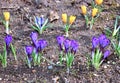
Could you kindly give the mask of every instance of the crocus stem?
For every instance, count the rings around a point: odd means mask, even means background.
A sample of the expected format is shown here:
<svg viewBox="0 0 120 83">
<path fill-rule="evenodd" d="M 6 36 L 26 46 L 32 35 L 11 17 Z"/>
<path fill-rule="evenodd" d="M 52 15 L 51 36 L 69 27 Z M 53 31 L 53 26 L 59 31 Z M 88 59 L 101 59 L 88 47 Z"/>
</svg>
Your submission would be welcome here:
<svg viewBox="0 0 120 83">
<path fill-rule="evenodd" d="M 6 26 L 6 33 L 9 34 L 9 21 L 6 21 L 5 28 Z"/>
<path fill-rule="evenodd" d="M 66 37 L 70 36 L 69 35 L 67 30 L 66 33 Z"/>
<path fill-rule="evenodd" d="M 87 28 L 88 26 L 88 22 L 89 20 L 87 15 L 84 15 L 86 24 Z"/>
<path fill-rule="evenodd" d="M 90 29 L 92 29 L 94 22 L 94 17 L 92 17 L 90 25 Z"/>
</svg>

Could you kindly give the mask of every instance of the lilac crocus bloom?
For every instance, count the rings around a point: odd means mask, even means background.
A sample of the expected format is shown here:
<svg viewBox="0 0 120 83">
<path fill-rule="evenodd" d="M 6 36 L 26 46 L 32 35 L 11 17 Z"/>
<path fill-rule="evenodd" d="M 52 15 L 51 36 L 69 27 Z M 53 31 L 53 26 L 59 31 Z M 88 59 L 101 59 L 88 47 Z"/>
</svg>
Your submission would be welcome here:
<svg viewBox="0 0 120 83">
<path fill-rule="evenodd" d="M 104 59 L 108 57 L 110 55 L 110 51 L 108 50 L 104 52 L 104 58 L 103 56 Z"/>
<path fill-rule="evenodd" d="M 33 47 L 31 46 L 26 46 L 25 49 L 26 54 L 28 57 L 29 61 L 32 61 L 32 56 L 31 56 L 33 51 Z"/>
<path fill-rule="evenodd" d="M 64 45 L 66 53 L 68 52 L 71 46 L 71 41 L 68 39 L 67 38 L 64 42 Z"/>
<path fill-rule="evenodd" d="M 60 50 L 63 50 L 62 45 L 63 47 L 63 43 L 65 39 L 64 36 L 58 36 L 56 39 L 58 44 L 60 48 Z"/>
<path fill-rule="evenodd" d="M 42 17 L 35 17 L 35 23 L 37 26 L 37 27 L 41 28 L 44 23 L 44 18 Z"/>
<path fill-rule="evenodd" d="M 99 39 L 97 37 L 93 37 L 92 40 L 92 47 L 93 49 L 97 47 L 99 44 Z"/>
<path fill-rule="evenodd" d="M 38 44 L 38 48 L 36 48 L 40 51 L 42 51 L 47 45 L 47 41 L 42 39 L 40 40 L 39 40 L 37 44 Z"/>
<path fill-rule="evenodd" d="M 99 45 L 103 48 L 104 48 L 110 44 L 110 40 L 106 38 L 107 39 L 104 39 L 102 43 Z"/>
<path fill-rule="evenodd" d="M 78 46 L 78 44 L 79 43 L 74 40 L 71 41 L 72 52 L 74 52 L 74 55 L 78 49 L 79 44 Z"/>
<path fill-rule="evenodd" d="M 31 32 L 30 37 L 35 47 L 36 47 L 38 36 L 39 35 L 35 32 Z"/>
<path fill-rule="evenodd" d="M 9 47 L 11 42 L 12 42 L 12 36 L 11 35 L 7 35 L 4 40 L 6 44 L 7 49 Z"/>
</svg>

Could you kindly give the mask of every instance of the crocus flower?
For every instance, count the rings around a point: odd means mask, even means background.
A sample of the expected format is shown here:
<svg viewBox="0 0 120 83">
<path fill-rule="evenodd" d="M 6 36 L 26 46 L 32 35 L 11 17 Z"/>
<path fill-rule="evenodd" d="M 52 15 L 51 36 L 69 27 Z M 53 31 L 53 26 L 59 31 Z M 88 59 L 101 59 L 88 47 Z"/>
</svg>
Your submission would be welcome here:
<svg viewBox="0 0 120 83">
<path fill-rule="evenodd" d="M 35 17 L 35 23 L 37 26 L 37 27 L 41 28 L 44 23 L 45 22 L 43 17 Z"/>
<path fill-rule="evenodd" d="M 34 45 L 35 46 L 36 46 L 38 37 L 38 34 L 35 32 L 31 32 L 30 36 L 32 41 Z"/>
<path fill-rule="evenodd" d="M 75 54 L 78 49 L 79 44 L 78 46 L 78 44 L 79 43 L 74 40 L 71 40 L 71 44 L 72 50 L 74 53 Z"/>
<path fill-rule="evenodd" d="M 71 15 L 69 18 L 69 23 L 72 24 L 73 24 L 74 20 L 75 22 L 76 16 Z"/>
<path fill-rule="evenodd" d="M 5 21 L 9 21 L 10 17 L 10 12 L 3 12 L 4 17 Z"/>
<path fill-rule="evenodd" d="M 104 52 L 104 58 L 103 56 L 104 59 L 108 57 L 110 55 L 110 51 L 108 50 Z"/>
<path fill-rule="evenodd" d="M 95 0 L 95 2 L 97 5 L 101 5 L 103 2 L 103 0 Z"/>
<path fill-rule="evenodd" d="M 98 9 L 97 8 L 93 8 L 92 11 L 92 17 L 96 16 L 98 12 Z"/>
<path fill-rule="evenodd" d="M 38 49 L 36 50 L 41 51 L 47 46 L 47 41 L 42 39 L 37 41 L 39 42 L 37 43 L 38 45 Z"/>
<path fill-rule="evenodd" d="M 68 39 L 67 38 L 64 42 L 64 45 L 66 53 L 68 52 L 71 46 L 71 41 Z"/>
<path fill-rule="evenodd" d="M 99 44 L 99 39 L 97 37 L 93 37 L 92 40 L 92 47 L 93 49 L 97 47 Z"/>
<path fill-rule="evenodd" d="M 7 35 L 4 40 L 6 44 L 6 47 L 9 47 L 11 42 L 12 42 L 12 36 L 11 35 Z"/>
<path fill-rule="evenodd" d="M 33 51 L 33 47 L 31 46 L 26 46 L 25 49 L 26 54 L 28 57 L 29 61 L 33 60 L 32 59 L 32 55 L 31 57 Z"/>
<path fill-rule="evenodd" d="M 103 48 L 104 48 L 110 44 L 110 40 L 108 39 L 104 39 L 102 43 L 99 45 Z"/>
<path fill-rule="evenodd" d="M 64 36 L 59 36 L 55 39 L 57 39 L 57 42 L 60 48 L 60 50 L 63 50 L 62 46 L 65 39 Z"/>
<path fill-rule="evenodd" d="M 99 40 L 100 44 L 102 44 L 105 38 L 106 39 L 107 38 L 106 35 L 102 34 L 99 36 Z"/>
<path fill-rule="evenodd" d="M 85 5 L 83 5 L 81 6 L 82 14 L 85 15 L 86 15 L 87 11 L 87 9 Z"/>
<path fill-rule="evenodd" d="M 67 21 L 67 14 L 65 13 L 62 14 L 62 19 L 63 23 L 65 23 L 66 25 Z"/>
</svg>

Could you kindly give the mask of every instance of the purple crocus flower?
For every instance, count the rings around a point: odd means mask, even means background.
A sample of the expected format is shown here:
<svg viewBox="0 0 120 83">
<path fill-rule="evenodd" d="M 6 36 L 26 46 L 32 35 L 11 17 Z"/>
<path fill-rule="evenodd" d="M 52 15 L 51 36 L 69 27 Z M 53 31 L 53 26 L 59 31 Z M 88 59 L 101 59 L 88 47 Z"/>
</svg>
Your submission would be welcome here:
<svg viewBox="0 0 120 83">
<path fill-rule="evenodd" d="M 35 17 L 35 23 L 37 26 L 37 27 L 41 28 L 44 23 L 44 18 L 42 17 Z"/>
<path fill-rule="evenodd" d="M 93 49 L 97 47 L 99 44 L 99 39 L 97 37 L 93 37 L 92 40 L 92 47 Z"/>
<path fill-rule="evenodd" d="M 79 44 L 78 46 L 78 44 L 79 43 L 74 40 L 71 41 L 72 52 L 74 52 L 74 55 L 78 49 Z"/>
<path fill-rule="evenodd" d="M 104 48 L 110 44 L 110 40 L 106 38 L 107 39 L 102 40 L 103 42 L 102 41 L 100 45 L 103 49 Z"/>
<path fill-rule="evenodd" d="M 55 39 L 57 39 L 57 42 L 60 48 L 60 50 L 63 50 L 62 46 L 65 39 L 64 36 L 59 36 Z"/>
<path fill-rule="evenodd" d="M 26 46 L 25 49 L 26 54 L 28 57 L 29 61 L 32 61 L 32 56 L 31 56 L 33 51 L 33 47 L 31 46 Z"/>
<path fill-rule="evenodd" d="M 38 34 L 35 32 L 31 32 L 30 36 L 32 41 L 34 45 L 35 46 L 36 46 L 38 37 Z"/>
<path fill-rule="evenodd" d="M 40 40 L 39 40 L 37 44 L 38 46 L 37 50 L 40 51 L 38 50 L 42 51 L 47 45 L 47 41 L 42 39 Z"/>
<path fill-rule="evenodd" d="M 12 42 L 12 36 L 11 35 L 7 35 L 4 40 L 6 44 L 7 49 L 9 47 L 11 42 Z"/>
<path fill-rule="evenodd" d="M 68 39 L 67 38 L 64 42 L 64 45 L 66 53 L 68 52 L 71 46 L 71 41 Z"/>
<path fill-rule="evenodd" d="M 104 53 L 104 58 L 103 56 L 104 59 L 108 57 L 110 55 L 110 51 L 108 50 L 107 49 Z"/>
</svg>

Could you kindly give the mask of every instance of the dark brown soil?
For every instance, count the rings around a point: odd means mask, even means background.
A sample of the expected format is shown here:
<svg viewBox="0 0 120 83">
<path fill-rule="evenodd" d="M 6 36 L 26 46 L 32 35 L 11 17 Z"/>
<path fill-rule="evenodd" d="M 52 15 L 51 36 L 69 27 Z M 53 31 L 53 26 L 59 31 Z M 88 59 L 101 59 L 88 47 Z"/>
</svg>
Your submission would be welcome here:
<svg viewBox="0 0 120 83">
<path fill-rule="evenodd" d="M 38 0 L 41 3 L 35 3 L 36 0 L 1 0 L 0 3 L 0 16 L 4 16 L 2 14 L 3 11 L 8 11 L 11 13 L 10 24 L 10 28 L 11 32 L 10 33 L 13 37 L 13 42 L 12 42 L 16 48 L 17 52 L 18 64 L 16 64 L 11 52 L 8 56 L 8 65 L 5 69 L 0 66 L 0 83 L 120 83 L 120 61 L 117 56 L 112 53 L 111 54 L 109 58 L 102 64 L 99 71 L 96 71 L 96 70 L 92 68 L 88 69 L 86 64 L 87 62 L 86 58 L 86 54 L 90 54 L 91 42 L 91 38 L 96 35 L 101 34 L 104 30 L 105 27 L 109 27 L 113 28 L 114 20 L 115 22 L 115 17 L 120 14 L 120 4 L 119 0 L 104 0 L 104 10 L 101 14 L 97 21 L 95 23 L 92 30 L 87 29 L 85 26 L 85 22 L 83 17 L 81 14 L 80 5 L 84 4 L 90 9 L 90 4 L 92 0 L 43 0 Z M 42 35 L 39 35 L 39 39 L 45 39 L 49 42 L 48 43 L 47 49 L 46 47 L 44 51 L 44 56 L 52 61 L 56 63 L 58 60 L 59 49 L 56 42 L 56 36 L 60 35 L 64 35 L 64 32 L 62 27 L 61 14 L 63 13 L 68 13 L 68 15 L 76 15 L 77 17 L 76 21 L 75 22 L 69 32 L 69 39 L 74 39 L 78 41 L 79 43 L 79 49 L 76 54 L 75 58 L 70 74 L 66 74 L 66 67 L 53 66 L 53 69 L 48 69 L 48 67 L 53 65 L 49 65 L 47 62 L 43 62 L 40 66 L 32 67 L 30 70 L 25 63 L 25 56 L 24 47 L 31 44 L 31 40 L 29 36 L 30 32 L 35 31 L 30 27 L 30 23 L 33 23 L 33 17 L 36 16 L 40 16 L 42 15 L 51 19 L 51 23 L 53 23 L 53 27 L 49 28 L 45 31 L 44 31 Z M 5 29 L 1 21 L 0 24 L 0 52 L 4 51 L 3 50 L 3 46 L 5 34 Z M 54 16 L 50 15 L 51 10 L 52 11 L 58 13 Z"/>
</svg>

